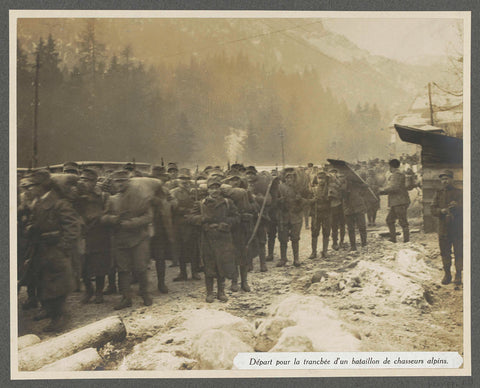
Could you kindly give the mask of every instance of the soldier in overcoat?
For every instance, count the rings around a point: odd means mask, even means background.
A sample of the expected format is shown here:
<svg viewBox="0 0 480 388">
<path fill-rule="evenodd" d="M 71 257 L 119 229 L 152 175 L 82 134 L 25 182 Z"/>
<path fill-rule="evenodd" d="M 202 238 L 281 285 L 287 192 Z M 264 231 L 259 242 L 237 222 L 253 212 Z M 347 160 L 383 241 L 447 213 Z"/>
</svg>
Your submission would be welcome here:
<svg viewBox="0 0 480 388">
<path fill-rule="evenodd" d="M 64 327 L 65 323 L 64 307 L 67 296 L 73 287 L 73 280 L 71 254 L 79 238 L 79 224 L 78 215 L 68 201 L 62 198 L 53 188 L 49 172 L 45 170 L 39 170 L 32 173 L 28 188 L 35 200 L 32 211 L 31 223 L 28 227 L 29 237 L 35 246 L 31 267 L 38 279 L 39 295 L 47 316 L 51 318 L 51 322 L 45 327 L 43 331 L 59 331 Z"/>
<path fill-rule="evenodd" d="M 330 220 L 331 216 L 330 205 L 330 200 L 328 196 L 328 177 L 326 173 L 320 170 L 316 175 L 316 179 L 312 183 L 310 196 L 309 200 L 311 220 L 311 240 L 312 252 L 308 259 L 315 259 L 317 256 L 317 246 L 320 230 L 322 230 L 322 257 L 325 258 L 327 254 L 330 232 Z"/>
<path fill-rule="evenodd" d="M 223 302 L 229 300 L 225 294 L 225 278 L 231 279 L 235 272 L 235 251 L 232 238 L 231 227 L 240 221 L 238 211 L 233 202 L 222 195 L 220 178 L 216 177 L 211 177 L 207 179 L 208 196 L 204 199 L 193 209 L 192 214 L 188 219 L 193 224 L 202 226 L 202 231 L 201 248 L 203 256 L 205 277 L 207 293 L 206 301 L 211 304 L 214 300 L 213 288 L 214 278 L 217 277 L 217 298 Z"/>
<path fill-rule="evenodd" d="M 393 159 L 389 161 L 389 166 L 391 174 L 388 179 L 387 186 L 381 189 L 378 193 L 380 195 L 388 195 L 388 201 L 389 211 L 386 218 L 386 222 L 390 232 L 390 241 L 396 243 L 396 232 L 395 223 L 397 219 L 403 231 L 403 242 L 409 242 L 409 226 L 407 216 L 407 210 L 410 203 L 410 199 L 408 193 L 405 182 L 405 174 L 399 171 L 400 163 L 399 159 Z"/>
<path fill-rule="evenodd" d="M 367 237 L 365 215 L 367 209 L 364 200 L 364 192 L 367 186 L 347 177 L 345 181 L 343 193 L 343 208 L 345 216 L 348 232 L 350 244 L 350 251 L 357 251 L 356 242 L 356 228 L 358 228 L 361 240 L 362 247 L 367 245 Z"/>
<path fill-rule="evenodd" d="M 78 199 L 76 208 L 82 218 L 84 223 L 83 236 L 85 243 L 84 263 L 82 276 L 86 291 L 83 302 L 88 303 L 94 294 L 91 277 L 95 276 L 95 303 L 103 303 L 103 293 L 105 282 L 105 276 L 109 273 L 112 268 L 113 264 L 111 253 L 111 239 L 110 228 L 101 222 L 101 218 L 104 212 L 108 194 L 104 192 L 96 185 L 98 177 L 97 171 L 91 169 L 83 169 L 80 178 L 78 185 Z"/>
<path fill-rule="evenodd" d="M 148 289 L 147 264 L 150 258 L 150 238 L 152 234 L 153 212 L 152 206 L 150 201 L 135 202 L 135 198 L 128 195 L 128 184 L 129 176 L 127 171 L 121 170 L 112 173 L 112 182 L 116 189 L 117 194 L 110 196 L 107 202 L 105 213 L 100 220 L 112 228 L 119 287 L 123 299 L 113 307 L 117 310 L 132 306 L 132 293 L 131 289 L 132 273 L 134 273 L 139 283 L 140 293 L 146 306 L 150 306 L 153 302 Z"/>
<path fill-rule="evenodd" d="M 445 170 L 439 177 L 441 181 L 442 188 L 436 191 L 431 207 L 431 213 L 439 219 L 438 232 L 440 251 L 444 269 L 444 277 L 441 283 L 445 285 L 450 283 L 452 278 L 451 274 L 452 252 L 452 246 L 454 251 L 456 273 L 454 283 L 460 285 L 462 281 L 463 259 L 463 195 L 462 190 L 453 186 L 453 179 L 454 175 L 451 170 Z"/>
</svg>

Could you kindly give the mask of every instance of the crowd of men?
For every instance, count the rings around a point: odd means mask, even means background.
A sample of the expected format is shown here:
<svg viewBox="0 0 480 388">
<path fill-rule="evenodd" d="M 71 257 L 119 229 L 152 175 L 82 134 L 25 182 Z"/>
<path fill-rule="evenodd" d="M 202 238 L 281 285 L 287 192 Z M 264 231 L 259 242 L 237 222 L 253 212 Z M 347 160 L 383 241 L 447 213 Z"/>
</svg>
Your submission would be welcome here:
<svg viewBox="0 0 480 388">
<path fill-rule="evenodd" d="M 165 277 L 166 260 L 179 267 L 179 275 L 172 281 L 200 280 L 203 272 L 206 288 L 206 302 L 227 301 L 225 281 L 231 279 L 230 290 L 249 292 L 248 275 L 253 269 L 253 260 L 258 256 L 261 272 L 269 271 L 267 263 L 273 261 L 276 238 L 280 243 L 280 258 L 275 266 L 282 267 L 287 264 L 287 249 L 290 241 L 293 255 L 293 266 L 300 267 L 299 241 L 304 219 L 311 232 L 311 252 L 309 259 L 317 259 L 318 238 L 322 232 L 321 258 L 327 257 L 329 248 L 336 250 L 347 248 L 344 239 L 347 230 L 350 250 L 357 250 L 356 230 L 362 247 L 367 246 L 366 215 L 370 226 L 376 225 L 376 214 L 380 206 L 379 195 L 388 195 L 389 212 L 386 220 L 390 233 L 390 241 L 396 243 L 395 225 L 397 220 L 403 231 L 403 242 L 409 242 L 407 209 L 410 202 L 408 191 L 414 185 L 400 169 L 400 160 L 394 159 L 388 163 L 382 162 L 355 166 L 356 173 L 350 169 L 328 164 L 320 168 L 310 163 L 306 168 L 292 168 L 258 172 L 255 166 L 233 165 L 224 170 L 217 166 L 194 172 L 170 162 L 167 166 L 153 166 L 149 175 L 141 174 L 131 162 L 119 170 L 102 172 L 91 168 L 83 168 L 72 162 L 64 164 L 63 173 L 52 174 L 46 169 L 37 169 L 18 178 L 18 259 L 19 287 L 26 286 L 28 298 L 21 308 L 26 309 L 42 308 L 34 320 L 51 319 L 45 331 L 60 331 L 65 323 L 64 305 L 67 295 L 73 290 L 80 291 L 82 281 L 85 288 L 82 303 L 103 303 L 105 294 L 120 293 L 121 297 L 114 308 L 121 309 L 132 306 L 132 284 L 137 281 L 144 306 L 152 305 L 148 273 L 150 261 L 155 260 L 158 291 L 168 293 Z M 461 236 L 458 231 L 462 211 L 461 191 L 452 186 L 453 173 L 446 171 L 441 177 L 443 188 L 436 197 L 432 213 L 438 216 L 444 229 L 439 240 L 445 270 L 444 285 L 451 282 L 451 245 L 455 249 L 456 283 L 461 283 Z"/>
</svg>

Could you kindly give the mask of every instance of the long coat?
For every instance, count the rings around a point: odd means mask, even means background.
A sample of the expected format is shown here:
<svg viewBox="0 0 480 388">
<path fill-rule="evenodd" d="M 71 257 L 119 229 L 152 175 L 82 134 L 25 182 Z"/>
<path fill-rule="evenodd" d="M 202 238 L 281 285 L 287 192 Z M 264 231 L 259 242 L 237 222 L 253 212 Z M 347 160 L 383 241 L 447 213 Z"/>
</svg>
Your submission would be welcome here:
<svg viewBox="0 0 480 388">
<path fill-rule="evenodd" d="M 365 213 L 367 210 L 364 199 L 364 194 L 366 187 L 362 185 L 355 183 L 351 181 L 347 181 L 346 187 L 343 193 L 343 209 L 345 215 L 351 215 L 359 213 Z"/>
<path fill-rule="evenodd" d="M 439 236 L 448 236 L 452 238 L 463 238 L 463 197 L 462 190 L 456 188 L 452 186 L 446 186 L 448 187 L 436 191 L 431 207 L 432 215 L 437 216 L 439 219 L 438 232 Z M 451 208 L 448 215 L 441 213 L 441 209 L 448 208 L 448 205 L 453 201 L 457 202 L 457 206 Z"/>
<path fill-rule="evenodd" d="M 92 275 L 101 276 L 108 273 L 113 264 L 111 254 L 111 237 L 110 228 L 101 222 L 101 218 L 104 212 L 107 196 L 96 187 L 94 191 L 80 196 L 78 200 L 77 210 L 82 217 L 85 225 L 83 235 L 85 239 L 85 244 L 86 276 Z"/>
<path fill-rule="evenodd" d="M 61 199 L 55 191 L 48 191 L 43 197 L 39 198 L 33 208 L 32 215 L 31 237 L 35 242 L 36 248 L 32 260 L 33 268 L 37 276 L 40 290 L 40 300 L 46 300 L 66 295 L 72 290 L 73 284 L 71 253 L 79 238 L 81 226 L 80 217 L 67 200 Z"/>
<path fill-rule="evenodd" d="M 391 207 L 401 205 L 409 205 L 410 201 L 408 193 L 405 182 L 405 174 L 397 170 L 392 173 L 388 179 L 387 185 L 382 191 L 386 194 L 388 194 L 388 206 Z"/>
<path fill-rule="evenodd" d="M 189 219 L 191 223 L 198 225 L 202 225 L 202 230 L 201 247 L 204 264 L 205 275 L 208 277 L 232 278 L 235 273 L 235 251 L 232 238 L 231 229 L 232 225 L 237 224 L 240 220 L 237 208 L 231 200 L 224 198 L 215 199 L 208 197 L 195 206 Z M 217 227 L 220 223 L 224 223 L 229 226 L 224 229 Z"/>
</svg>

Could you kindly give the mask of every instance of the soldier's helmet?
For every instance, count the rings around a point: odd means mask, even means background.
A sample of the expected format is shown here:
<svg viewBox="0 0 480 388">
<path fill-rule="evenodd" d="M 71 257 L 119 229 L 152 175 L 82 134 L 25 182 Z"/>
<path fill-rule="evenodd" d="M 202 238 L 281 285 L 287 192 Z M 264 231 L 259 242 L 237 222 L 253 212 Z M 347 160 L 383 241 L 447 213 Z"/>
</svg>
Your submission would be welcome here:
<svg viewBox="0 0 480 388">
<path fill-rule="evenodd" d="M 190 180 L 191 178 L 191 173 L 189 169 L 187 168 L 181 168 L 179 171 L 177 178 L 179 179 L 183 179 Z"/>
<path fill-rule="evenodd" d="M 128 171 L 132 171 L 134 170 L 134 166 L 133 163 L 129 162 L 123 167 L 124 169 L 124 170 Z"/>
<path fill-rule="evenodd" d="M 176 163 L 174 162 L 169 162 L 167 168 L 167 172 L 176 171 L 178 172 L 178 167 Z"/>
<path fill-rule="evenodd" d="M 440 178 L 444 176 L 446 176 L 452 178 L 454 177 L 454 175 L 453 171 L 449 170 L 445 170 L 439 175 L 439 179 Z"/>
<path fill-rule="evenodd" d="M 98 177 L 98 174 L 96 170 L 90 168 L 86 168 L 82 170 L 80 178 L 83 179 L 93 181 L 97 181 Z"/>
<path fill-rule="evenodd" d="M 78 175 L 79 173 L 79 166 L 77 163 L 73 162 L 65 162 L 63 165 L 63 173 L 74 174 Z"/>
<path fill-rule="evenodd" d="M 218 185 L 219 188 L 221 185 L 221 179 L 219 177 L 215 176 L 212 176 L 207 179 L 207 188 L 209 188 L 215 185 Z"/>
</svg>

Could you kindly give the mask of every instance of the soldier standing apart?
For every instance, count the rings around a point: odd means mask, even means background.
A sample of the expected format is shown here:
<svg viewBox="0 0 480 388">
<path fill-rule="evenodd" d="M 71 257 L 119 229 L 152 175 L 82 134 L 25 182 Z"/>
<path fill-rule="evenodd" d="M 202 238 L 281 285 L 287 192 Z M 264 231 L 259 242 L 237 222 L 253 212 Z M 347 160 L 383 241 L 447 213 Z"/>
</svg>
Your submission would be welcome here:
<svg viewBox="0 0 480 388">
<path fill-rule="evenodd" d="M 268 180 L 265 176 L 258 177 L 256 168 L 253 166 L 248 166 L 246 170 L 246 176 L 248 184 L 248 191 L 252 197 L 258 211 L 259 212 L 264 201 L 266 206 L 258 227 L 255 237 L 258 245 L 258 253 L 260 261 L 260 268 L 261 272 L 267 272 L 266 259 L 267 225 L 266 216 L 272 201 L 271 194 L 267 193 L 268 185 Z"/>
<path fill-rule="evenodd" d="M 287 248 L 289 238 L 291 242 L 294 260 L 294 266 L 300 266 L 299 251 L 299 246 L 300 234 L 302 226 L 303 216 L 303 211 L 305 200 L 301 195 L 296 185 L 296 173 L 292 170 L 286 170 L 285 179 L 285 183 L 280 184 L 278 191 L 278 201 L 279 205 L 278 220 L 278 233 L 280 244 L 281 260 L 277 263 L 277 267 L 284 267 L 287 261 Z"/>
<path fill-rule="evenodd" d="M 343 190 L 342 188 L 345 183 L 345 176 L 335 169 L 332 169 L 328 187 L 328 196 L 330 200 L 331 227 L 332 243 L 332 247 L 335 251 L 339 249 L 338 240 L 338 235 L 340 230 L 340 246 L 343 246 L 345 235 L 345 219 L 343 205 Z"/>
<path fill-rule="evenodd" d="M 59 331 L 64 327 L 65 323 L 64 307 L 67 296 L 73 287 L 73 278 L 71 256 L 79 237 L 78 220 L 78 215 L 68 201 L 60 197 L 52 188 L 52 182 L 49 172 L 45 170 L 38 170 L 32 174 L 28 189 L 32 195 L 36 199 L 32 211 L 31 223 L 28 228 L 30 240 L 35 244 L 34 253 L 32 257 L 32 266 L 38 280 L 40 299 L 47 315 L 52 320 L 44 329 L 44 331 Z"/>
<path fill-rule="evenodd" d="M 151 204 L 146 202 L 140 206 L 136 203 L 132 203 L 131 199 L 126 195 L 129 177 L 128 171 L 123 170 L 112 173 L 112 183 L 115 188 L 116 194 L 110 197 L 107 202 L 105 214 L 102 218 L 102 222 L 112 227 L 118 272 L 119 291 L 122 295 L 122 300 L 113 307 L 117 310 L 132 306 L 132 293 L 131 286 L 133 272 L 139 282 L 140 293 L 146 306 L 150 306 L 153 302 L 148 290 L 147 264 L 150 257 L 150 248 L 149 241 L 150 237 L 149 226 L 153 221 L 153 213 Z"/>
<path fill-rule="evenodd" d="M 447 170 L 438 176 L 440 177 L 442 188 L 436 191 L 431 208 L 432 215 L 439 217 L 439 227 L 438 231 L 440 251 L 442 259 L 445 274 L 441 284 L 445 285 L 450 283 L 452 278 L 451 274 L 452 250 L 451 252 L 452 245 L 454 250 L 456 273 L 454 283 L 459 286 L 462 282 L 463 258 L 463 197 L 462 190 L 458 189 L 453 186 L 453 171 Z"/>
<path fill-rule="evenodd" d="M 231 291 L 235 292 L 239 291 L 238 280 L 238 272 L 240 273 L 241 281 L 241 288 L 246 292 L 250 291 L 247 278 L 248 272 L 248 267 L 251 262 L 251 257 L 257 252 L 253 253 L 254 249 L 246 249 L 247 243 L 253 232 L 254 212 L 254 208 L 253 199 L 249 199 L 249 194 L 246 189 L 240 187 L 242 180 L 239 172 L 233 169 L 229 176 L 222 181 L 232 186 L 232 188 L 223 190 L 226 194 L 234 203 L 240 215 L 240 222 L 232 225 L 232 238 L 236 253 L 235 258 L 236 270 L 231 285 Z"/>
<path fill-rule="evenodd" d="M 173 281 L 184 281 L 188 279 L 186 267 L 187 263 L 191 263 L 192 280 L 202 280 L 198 273 L 199 271 L 196 265 L 197 263 L 193 259 L 194 254 L 193 250 L 194 246 L 194 231 L 192 226 L 187 223 L 185 216 L 191 213 L 194 205 L 194 200 L 191 195 L 190 191 L 191 187 L 190 183 L 191 177 L 190 171 L 183 167 L 179 172 L 177 177 L 178 181 L 177 186 L 170 192 L 174 199 L 173 214 L 173 223 L 175 239 L 174 248 L 175 261 L 179 261 L 180 273 Z"/>
<path fill-rule="evenodd" d="M 397 219 L 403 231 L 403 242 L 409 242 L 409 226 L 407 218 L 407 211 L 410 201 L 405 182 L 405 174 L 399 171 L 400 163 L 399 159 L 392 159 L 389 163 L 391 175 L 388 179 L 387 186 L 378 192 L 379 195 L 388 195 L 388 200 L 389 212 L 386 218 L 386 222 L 390 232 L 390 241 L 394 243 L 396 242 L 396 232 L 395 223 Z"/>
<path fill-rule="evenodd" d="M 362 248 L 367 245 L 367 237 L 365 216 L 366 210 L 366 206 L 363 199 L 364 195 L 365 186 L 352 180 L 347 178 L 344 185 L 343 198 L 343 206 L 348 232 L 350 244 L 350 251 L 356 251 L 356 233 L 355 229 L 358 228 L 360 235 Z"/>
<path fill-rule="evenodd" d="M 85 257 L 82 275 L 86 290 L 86 294 L 82 301 L 84 303 L 88 303 L 93 295 L 94 291 L 90 280 L 92 276 L 95 276 L 95 304 L 103 303 L 103 291 L 105 283 L 105 277 L 109 272 L 113 266 L 110 245 L 110 228 L 101 222 L 108 196 L 96 186 L 98 176 L 96 171 L 92 169 L 83 169 L 80 178 L 78 185 L 79 200 L 78 200 L 77 209 L 84 222 Z"/>
<path fill-rule="evenodd" d="M 310 214 L 312 218 L 311 229 L 311 240 L 312 252 L 308 259 L 315 259 L 317 256 L 317 245 L 320 228 L 322 231 L 322 258 L 327 257 L 327 253 L 330 233 L 330 201 L 328 197 L 328 178 L 326 173 L 322 171 L 319 171 L 316 176 L 315 183 L 312 187 L 312 199 L 310 199 L 310 208 L 311 206 Z"/>
<path fill-rule="evenodd" d="M 225 278 L 232 279 L 235 272 L 235 252 L 232 239 L 231 230 L 231 226 L 239 222 L 239 216 L 236 208 L 232 201 L 223 197 L 220 187 L 222 183 L 218 177 L 211 177 L 207 180 L 208 196 L 197 205 L 188 219 L 191 223 L 198 225 L 202 225 L 202 247 L 206 287 L 207 293 L 206 302 L 211 304 L 214 300 L 213 288 L 215 276 L 217 279 L 217 298 L 223 302 L 229 300 L 225 294 Z"/>
</svg>

